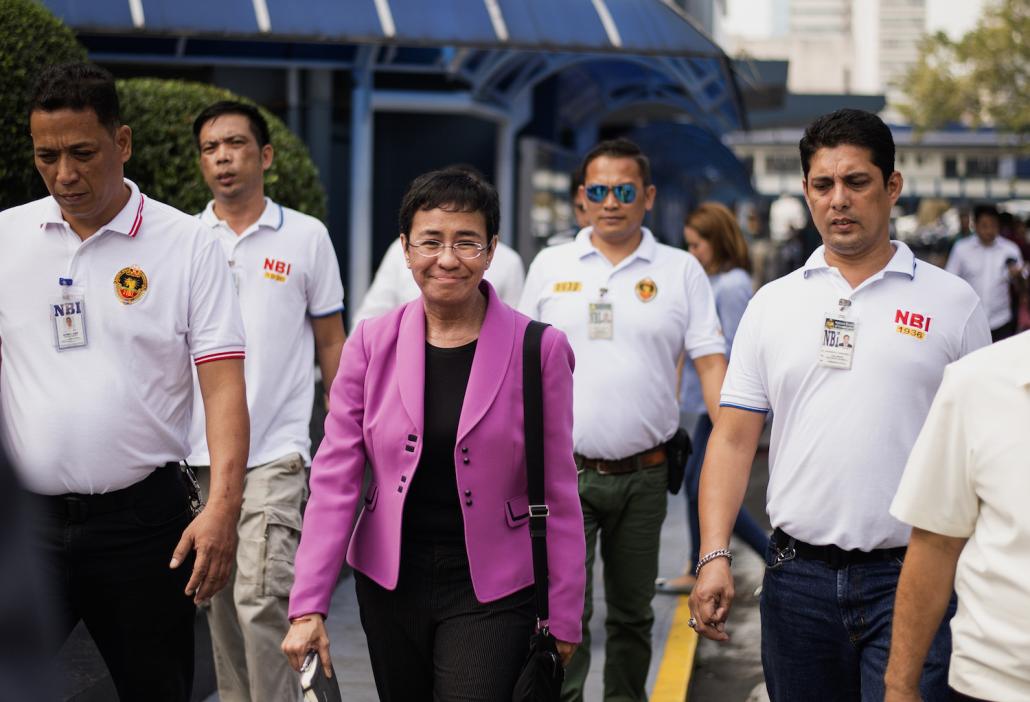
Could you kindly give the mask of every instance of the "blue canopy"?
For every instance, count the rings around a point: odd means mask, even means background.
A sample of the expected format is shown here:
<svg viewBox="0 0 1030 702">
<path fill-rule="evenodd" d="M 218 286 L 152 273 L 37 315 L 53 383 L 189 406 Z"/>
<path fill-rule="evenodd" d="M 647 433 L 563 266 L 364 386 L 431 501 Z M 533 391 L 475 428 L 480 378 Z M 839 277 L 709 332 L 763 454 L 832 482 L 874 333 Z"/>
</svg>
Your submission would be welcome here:
<svg viewBox="0 0 1030 702">
<path fill-rule="evenodd" d="M 303 0 L 124 0 L 44 0 L 45 6 L 78 32 L 110 34 L 136 34 L 248 39 L 263 38 L 276 40 L 421 45 L 587 52 L 619 52 L 646 55 L 723 57 L 720 47 L 668 0 L 433 0 Z"/>
</svg>

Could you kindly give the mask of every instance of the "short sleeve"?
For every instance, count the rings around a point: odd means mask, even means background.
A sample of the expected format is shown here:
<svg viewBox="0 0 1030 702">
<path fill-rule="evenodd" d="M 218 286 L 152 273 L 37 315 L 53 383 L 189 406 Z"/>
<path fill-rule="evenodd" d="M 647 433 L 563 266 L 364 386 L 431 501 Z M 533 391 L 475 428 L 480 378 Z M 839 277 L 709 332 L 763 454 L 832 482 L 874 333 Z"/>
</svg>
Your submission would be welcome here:
<svg viewBox="0 0 1030 702">
<path fill-rule="evenodd" d="M 977 301 L 967 320 L 963 330 L 960 357 L 992 343 L 992 337 L 989 322 L 981 302 Z"/>
<path fill-rule="evenodd" d="M 760 297 L 755 297 L 748 305 L 740 321 L 735 337 L 727 371 L 721 394 L 720 405 L 763 413 L 769 411 L 770 407 L 767 389 L 765 369 L 762 360 Z"/>
<path fill-rule="evenodd" d="M 502 301 L 511 306 L 519 304 L 525 277 L 525 272 L 521 257 L 511 248 L 498 246 L 489 272 L 493 275 L 489 277 Z"/>
<path fill-rule="evenodd" d="M 206 362 L 244 357 L 244 331 L 238 297 L 234 289 L 227 259 L 213 232 L 198 232 L 193 256 L 188 309 L 188 338 L 189 348 L 195 364 L 199 365 Z"/>
<path fill-rule="evenodd" d="M 718 316 L 726 342 L 728 352 L 731 348 L 734 338 L 742 317 L 753 294 L 751 279 L 743 269 L 736 269 L 726 274 L 722 285 L 716 295 L 716 304 Z"/>
<path fill-rule="evenodd" d="M 945 265 L 945 270 L 948 272 L 961 277 L 961 273 L 962 267 L 961 263 L 962 249 L 961 241 L 957 241 L 952 247 Z"/>
<path fill-rule="evenodd" d="M 352 328 L 356 329 L 358 322 L 387 313 L 409 300 L 404 297 L 408 289 L 404 277 L 411 278 L 411 274 L 406 268 L 400 238 L 393 241 L 382 258 L 371 284 L 362 299 L 356 314 L 352 318 Z M 415 296 L 419 296 L 417 286 Z"/>
<path fill-rule="evenodd" d="M 727 350 L 725 340 L 719 321 L 711 286 L 699 263 L 692 257 L 688 257 L 684 268 L 686 300 L 688 315 L 684 339 L 684 347 L 691 359 L 713 354 L 725 354 Z"/>
<path fill-rule="evenodd" d="M 312 274 L 307 283 L 307 296 L 308 314 L 312 317 L 327 316 L 342 311 L 344 307 L 344 293 L 338 261 L 332 242 L 327 231 L 322 227 L 316 235 L 312 265 Z"/>
<path fill-rule="evenodd" d="M 951 537 L 966 538 L 972 534 L 978 516 L 979 502 L 970 474 L 971 456 L 966 424 L 963 418 L 963 403 L 955 370 L 951 366 L 945 370 L 941 385 L 910 455 L 897 492 L 889 510 L 896 518 L 918 528 Z M 941 509 L 941 505 L 947 505 L 947 509 Z"/>
<path fill-rule="evenodd" d="M 528 271 L 517 308 L 519 312 L 528 316 L 533 319 L 540 319 L 539 301 L 541 291 L 546 283 L 546 276 L 539 255 L 531 264 Z"/>
</svg>

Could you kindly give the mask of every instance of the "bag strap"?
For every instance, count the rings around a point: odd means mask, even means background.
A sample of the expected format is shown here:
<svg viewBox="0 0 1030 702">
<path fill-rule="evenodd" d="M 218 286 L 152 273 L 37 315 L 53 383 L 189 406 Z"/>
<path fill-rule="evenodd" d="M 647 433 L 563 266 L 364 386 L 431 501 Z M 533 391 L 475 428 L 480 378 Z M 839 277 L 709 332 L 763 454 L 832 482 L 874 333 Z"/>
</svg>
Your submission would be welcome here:
<svg viewBox="0 0 1030 702">
<path fill-rule="evenodd" d="M 542 391 L 541 352 L 542 335 L 548 325 L 532 320 L 526 328 L 523 345 L 523 382 L 524 426 L 529 508 L 529 531 L 531 536 L 538 627 L 549 618 L 548 593 L 548 572 L 546 534 L 546 520 L 549 513 L 545 498 L 543 432 L 544 425 Z"/>
</svg>

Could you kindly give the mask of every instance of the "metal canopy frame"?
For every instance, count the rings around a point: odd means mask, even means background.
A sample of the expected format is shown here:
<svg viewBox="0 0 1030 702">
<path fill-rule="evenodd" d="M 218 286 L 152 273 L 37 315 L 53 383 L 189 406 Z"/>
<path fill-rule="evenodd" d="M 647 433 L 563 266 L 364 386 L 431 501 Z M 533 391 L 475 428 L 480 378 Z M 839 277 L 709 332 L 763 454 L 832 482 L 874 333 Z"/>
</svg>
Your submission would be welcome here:
<svg viewBox="0 0 1030 702">
<path fill-rule="evenodd" d="M 677 112 L 677 121 L 693 123 L 717 136 L 746 126 L 745 112 L 728 57 L 669 0 L 585 0 L 567 0 L 568 5 L 549 5 L 554 0 L 482 0 L 498 41 L 433 41 L 433 26 L 417 37 L 397 30 L 411 19 L 393 16 L 393 10 L 405 6 L 406 0 L 371 0 L 381 33 L 369 32 L 346 39 L 275 33 L 285 0 L 252 0 L 258 31 L 245 30 L 228 35 L 218 28 L 162 29 L 156 20 L 173 12 L 168 0 L 99 0 L 87 10 L 72 0 L 43 0 L 60 15 L 63 7 L 95 61 L 144 65 L 197 65 L 287 69 L 289 111 L 294 122 L 299 112 L 299 69 L 348 71 L 352 74 L 351 119 L 353 144 L 350 168 L 349 296 L 352 304 L 360 302 L 370 280 L 374 115 L 376 111 L 406 111 L 469 114 L 494 122 L 498 129 L 495 182 L 502 201 L 501 238 L 513 244 L 514 228 L 516 139 L 531 116 L 534 88 L 555 77 L 558 82 L 558 124 L 578 135 L 577 150 L 585 151 L 605 116 L 636 105 L 663 105 Z M 534 46 L 508 30 L 528 27 L 526 12 L 541 16 L 573 10 L 600 22 L 591 35 L 606 38 L 599 42 L 572 41 L 573 51 L 554 42 L 555 27 L 542 25 Z M 446 78 L 450 89 L 397 91 L 374 88 L 378 74 L 436 75 Z M 76 14 L 100 17 L 100 7 L 130 4 L 131 26 L 105 26 Z M 643 47 L 640 37 L 649 31 L 655 34 L 654 47 Z M 328 154 L 328 144 L 318 143 L 311 148 Z M 326 0 L 310 0 L 331 9 Z M 625 20 L 621 31 L 614 18 Z M 330 139 L 326 128 L 319 138 Z"/>
</svg>

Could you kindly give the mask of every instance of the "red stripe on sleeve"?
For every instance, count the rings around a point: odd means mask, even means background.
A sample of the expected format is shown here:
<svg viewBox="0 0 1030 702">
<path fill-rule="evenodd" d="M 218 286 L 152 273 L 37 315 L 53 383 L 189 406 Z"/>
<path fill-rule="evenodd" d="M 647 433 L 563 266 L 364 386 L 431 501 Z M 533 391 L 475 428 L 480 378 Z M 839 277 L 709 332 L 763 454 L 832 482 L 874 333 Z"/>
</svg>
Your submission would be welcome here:
<svg viewBox="0 0 1030 702">
<path fill-rule="evenodd" d="M 232 352 L 227 352 L 217 353 L 198 357 L 194 360 L 195 366 L 214 361 L 232 359 L 245 359 L 245 352 L 241 351 L 234 351 Z"/>
</svg>

